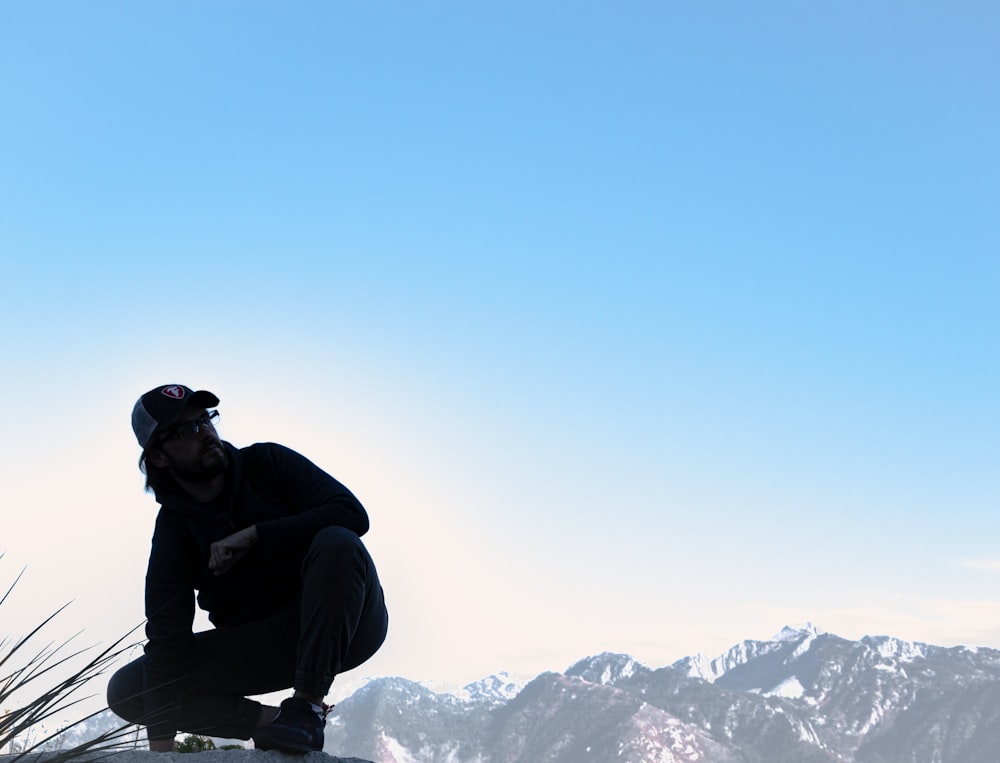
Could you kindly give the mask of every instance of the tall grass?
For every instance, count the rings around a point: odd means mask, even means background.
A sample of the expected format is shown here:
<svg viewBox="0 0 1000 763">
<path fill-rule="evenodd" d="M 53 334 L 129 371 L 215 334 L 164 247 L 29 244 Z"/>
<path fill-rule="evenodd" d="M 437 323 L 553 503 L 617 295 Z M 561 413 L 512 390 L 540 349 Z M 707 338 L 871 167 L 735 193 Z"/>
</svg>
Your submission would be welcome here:
<svg viewBox="0 0 1000 763">
<path fill-rule="evenodd" d="M 33 753 L 55 749 L 45 754 L 45 763 L 60 763 L 88 753 L 111 752 L 134 747 L 134 725 L 125 724 L 100 733 L 93 738 L 60 750 L 59 736 L 103 713 L 103 709 L 86 715 L 51 732 L 47 730 L 46 723 L 71 711 L 78 711 L 81 704 L 95 695 L 83 695 L 83 690 L 96 678 L 105 673 L 115 660 L 135 644 L 125 642 L 134 634 L 135 629 L 104 649 L 94 647 L 76 648 L 73 644 L 79 633 L 60 643 L 42 643 L 43 632 L 69 604 L 56 610 L 22 637 L 15 639 L 5 635 L 0 640 L 0 753 L 8 753 L 7 763 L 14 763 Z M 24 573 L 23 569 L 0 599 L 0 608 L 5 603 Z"/>
</svg>

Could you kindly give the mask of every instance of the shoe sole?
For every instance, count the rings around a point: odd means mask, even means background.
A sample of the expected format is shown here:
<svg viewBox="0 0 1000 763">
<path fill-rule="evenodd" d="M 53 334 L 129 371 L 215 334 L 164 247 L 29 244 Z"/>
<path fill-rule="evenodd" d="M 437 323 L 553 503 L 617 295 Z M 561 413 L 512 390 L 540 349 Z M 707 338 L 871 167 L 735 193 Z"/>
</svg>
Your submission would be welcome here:
<svg viewBox="0 0 1000 763">
<path fill-rule="evenodd" d="M 271 751 L 275 750 L 295 754 L 305 754 L 311 752 L 322 752 L 321 748 L 318 749 L 313 747 L 286 745 L 281 746 L 277 745 L 260 745 L 255 742 L 255 749 L 263 751 Z"/>
</svg>

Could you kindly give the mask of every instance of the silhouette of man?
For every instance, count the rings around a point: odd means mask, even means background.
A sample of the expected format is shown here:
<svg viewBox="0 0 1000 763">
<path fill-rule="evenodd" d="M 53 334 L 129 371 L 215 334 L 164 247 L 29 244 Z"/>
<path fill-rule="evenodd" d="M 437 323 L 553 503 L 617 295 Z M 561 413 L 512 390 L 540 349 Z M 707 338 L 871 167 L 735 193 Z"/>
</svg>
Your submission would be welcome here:
<svg viewBox="0 0 1000 763">
<path fill-rule="evenodd" d="M 294 450 L 269 442 L 238 448 L 220 439 L 215 427 L 219 400 L 213 393 L 172 383 L 148 391 L 133 406 L 132 426 L 142 451 L 140 466 L 160 506 L 153 534 L 145 586 L 146 637 L 144 655 L 115 672 L 108 685 L 108 706 L 125 720 L 147 726 L 150 751 L 172 751 L 176 732 L 254 740 L 256 748 L 299 753 L 322 750 L 327 707 L 322 703 L 336 675 L 369 660 L 385 640 L 388 617 L 375 566 L 360 538 L 370 525 L 363 506 L 346 487 Z M 287 689 L 294 692 L 275 709 L 247 697 Z M 207 611 L 214 629 L 193 633 L 196 590 L 198 606 Z"/>
</svg>

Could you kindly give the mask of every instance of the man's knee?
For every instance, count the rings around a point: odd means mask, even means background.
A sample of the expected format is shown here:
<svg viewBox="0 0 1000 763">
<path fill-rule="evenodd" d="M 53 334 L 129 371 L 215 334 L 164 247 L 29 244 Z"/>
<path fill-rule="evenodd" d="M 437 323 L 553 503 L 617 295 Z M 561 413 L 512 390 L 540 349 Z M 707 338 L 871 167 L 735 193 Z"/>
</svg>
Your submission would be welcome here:
<svg viewBox="0 0 1000 763">
<path fill-rule="evenodd" d="M 378 579 L 374 565 L 368 552 L 359 536 L 351 530 L 336 526 L 329 526 L 317 532 L 303 561 L 303 571 L 325 569 L 334 574 L 339 571 L 349 574 L 360 574 L 362 578 Z"/>
<path fill-rule="evenodd" d="M 142 659 L 128 664 L 114 673 L 108 682 L 106 695 L 108 707 L 118 716 L 129 722 L 138 722 L 143 713 L 144 707 L 142 696 L 143 685 L 142 674 Z"/>
<path fill-rule="evenodd" d="M 328 526 L 318 531 L 314 537 L 311 546 L 311 550 L 316 549 L 323 550 L 332 549 L 336 550 L 353 549 L 364 549 L 363 543 L 356 533 L 346 528 L 337 526 Z"/>
</svg>

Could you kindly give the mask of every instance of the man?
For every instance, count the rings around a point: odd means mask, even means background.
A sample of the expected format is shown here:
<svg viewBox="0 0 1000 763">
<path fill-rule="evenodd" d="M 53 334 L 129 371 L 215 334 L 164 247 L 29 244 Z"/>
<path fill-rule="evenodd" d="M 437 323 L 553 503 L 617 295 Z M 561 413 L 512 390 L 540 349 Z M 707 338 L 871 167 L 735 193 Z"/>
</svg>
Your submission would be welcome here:
<svg viewBox="0 0 1000 763">
<path fill-rule="evenodd" d="M 360 538 L 370 526 L 364 508 L 347 488 L 296 452 L 274 443 L 260 443 L 239 449 L 220 439 L 214 425 L 219 400 L 213 393 L 175 384 L 150 389 L 134 405 L 131 424 L 143 452 L 139 464 L 159 503 L 145 585 L 147 642 L 143 656 L 116 672 L 108 685 L 108 706 L 127 721 L 146 725 L 150 751 L 172 751 L 176 732 L 254 740 L 256 748 L 301 753 L 322 749 L 326 707 L 323 702 L 335 676 L 364 662 L 375 653 L 385 639 L 388 617 L 375 567 Z M 294 693 L 276 709 L 246 697 L 289 689 Z M 215 629 L 192 633 L 196 589 L 198 605 L 208 612 Z"/>
</svg>

